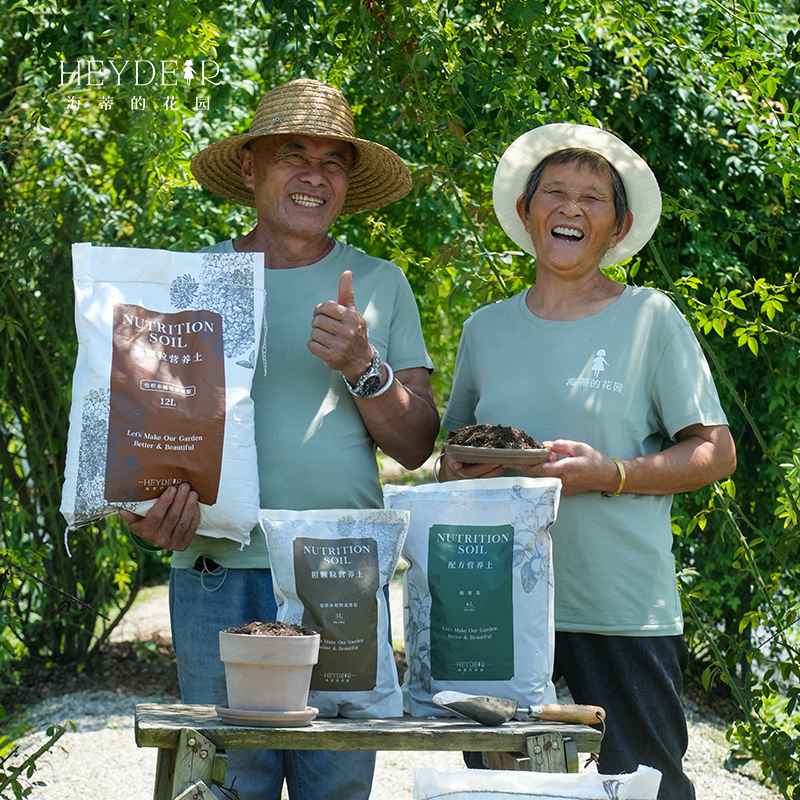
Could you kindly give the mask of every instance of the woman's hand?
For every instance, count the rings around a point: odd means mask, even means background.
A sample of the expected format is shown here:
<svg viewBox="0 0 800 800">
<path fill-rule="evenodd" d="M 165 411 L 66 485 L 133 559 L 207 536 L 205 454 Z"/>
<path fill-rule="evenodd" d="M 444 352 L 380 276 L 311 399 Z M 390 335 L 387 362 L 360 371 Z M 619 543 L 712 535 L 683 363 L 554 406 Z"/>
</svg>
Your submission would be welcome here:
<svg viewBox="0 0 800 800">
<path fill-rule="evenodd" d="M 501 465 L 481 464 L 470 464 L 455 460 L 450 453 L 445 452 L 439 467 L 438 475 L 439 481 L 443 482 L 453 480 L 488 478 L 498 477 L 504 474 L 506 467 Z"/>
<path fill-rule="evenodd" d="M 166 489 L 145 516 L 138 515 L 121 508 L 118 514 L 136 535 L 167 550 L 183 551 L 188 547 L 192 540 L 199 524 L 200 512 L 198 505 L 198 495 L 188 484 L 184 483 L 177 487 L 171 486 Z"/>
<path fill-rule="evenodd" d="M 571 440 L 560 439 L 552 442 L 545 442 L 543 446 L 551 448 L 550 458 L 547 462 L 534 466 L 515 465 L 514 469 L 531 477 L 559 478 L 562 482 L 562 496 L 569 496 L 589 491 L 616 492 L 620 482 L 620 473 L 613 459 L 585 443 Z"/>
<path fill-rule="evenodd" d="M 623 493 L 661 495 L 693 491 L 732 474 L 736 467 L 736 454 L 734 442 L 727 426 L 707 426 L 695 424 L 678 431 L 675 437 L 677 441 L 666 449 L 645 455 L 623 460 L 626 477 Z M 562 495 L 567 496 L 589 491 L 615 493 L 620 485 L 621 475 L 612 457 L 604 454 L 585 443 L 563 439 L 544 444 L 551 448 L 550 460 L 534 467 L 515 466 L 516 470 L 532 477 L 554 477 L 562 479 Z"/>
</svg>

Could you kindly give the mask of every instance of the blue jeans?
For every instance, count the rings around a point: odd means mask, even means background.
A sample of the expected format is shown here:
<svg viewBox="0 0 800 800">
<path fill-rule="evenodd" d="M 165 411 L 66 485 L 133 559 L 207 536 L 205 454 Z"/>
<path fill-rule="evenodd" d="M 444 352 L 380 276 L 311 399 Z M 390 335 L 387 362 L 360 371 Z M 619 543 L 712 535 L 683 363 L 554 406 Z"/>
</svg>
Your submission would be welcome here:
<svg viewBox="0 0 800 800">
<path fill-rule="evenodd" d="M 276 609 L 270 569 L 229 569 L 217 567 L 210 573 L 192 569 L 172 569 L 170 579 L 170 615 L 183 703 L 227 704 L 224 664 L 220 661 L 218 635 L 220 630 L 254 621 L 275 622 Z M 229 750 L 225 785 L 229 787 L 235 776 L 234 788 L 242 800 L 279 800 L 285 779 L 291 800 L 369 800 L 375 762 L 375 752 L 341 751 L 305 751 Z"/>
<path fill-rule="evenodd" d="M 611 636 L 582 633 L 556 632 L 554 681 L 563 676 L 576 703 L 599 705 L 607 711 L 606 732 L 601 745 L 599 772 L 609 774 L 633 772 L 641 764 L 658 769 L 663 774 L 657 800 L 695 800 L 695 789 L 683 771 L 681 763 L 688 744 L 687 726 L 680 698 L 684 672 L 688 664 L 688 652 L 683 636 L 645 637 Z"/>
</svg>

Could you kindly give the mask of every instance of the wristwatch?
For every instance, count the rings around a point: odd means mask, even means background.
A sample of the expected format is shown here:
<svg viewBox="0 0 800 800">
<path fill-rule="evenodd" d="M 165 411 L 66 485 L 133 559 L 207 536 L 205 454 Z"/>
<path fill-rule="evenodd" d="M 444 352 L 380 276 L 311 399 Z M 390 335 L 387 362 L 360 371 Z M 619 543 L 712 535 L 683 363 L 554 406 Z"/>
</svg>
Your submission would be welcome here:
<svg viewBox="0 0 800 800">
<path fill-rule="evenodd" d="M 381 368 L 382 360 L 378 351 L 373 345 L 373 358 L 372 363 L 368 370 L 360 376 L 355 386 L 351 385 L 344 374 L 342 376 L 349 391 L 355 396 L 361 398 L 368 398 L 374 396 L 379 392 L 382 378 Z"/>
</svg>

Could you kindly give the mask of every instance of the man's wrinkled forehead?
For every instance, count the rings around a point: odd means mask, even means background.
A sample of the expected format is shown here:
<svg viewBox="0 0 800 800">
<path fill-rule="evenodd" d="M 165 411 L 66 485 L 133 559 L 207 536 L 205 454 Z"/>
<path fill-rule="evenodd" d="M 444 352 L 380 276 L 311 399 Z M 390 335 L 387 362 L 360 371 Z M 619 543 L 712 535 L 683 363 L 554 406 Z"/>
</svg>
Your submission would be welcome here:
<svg viewBox="0 0 800 800">
<path fill-rule="evenodd" d="M 263 147 L 273 153 L 283 155 L 295 152 L 308 153 L 313 152 L 316 156 L 339 159 L 347 166 L 352 166 L 355 162 L 357 155 L 357 151 L 353 143 L 321 137 L 314 137 L 297 134 L 277 134 L 269 136 L 260 137 L 249 144 Z"/>
</svg>

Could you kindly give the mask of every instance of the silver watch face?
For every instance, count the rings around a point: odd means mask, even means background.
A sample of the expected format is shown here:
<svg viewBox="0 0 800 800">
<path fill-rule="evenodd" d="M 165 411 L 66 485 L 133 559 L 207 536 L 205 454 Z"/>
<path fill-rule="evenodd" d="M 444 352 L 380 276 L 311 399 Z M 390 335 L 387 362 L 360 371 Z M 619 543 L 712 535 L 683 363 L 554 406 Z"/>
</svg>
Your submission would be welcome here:
<svg viewBox="0 0 800 800">
<path fill-rule="evenodd" d="M 371 375 L 364 380 L 359 393 L 364 396 L 369 396 L 377 392 L 380 387 L 381 379 L 381 374 L 379 373 L 376 375 Z"/>
</svg>

